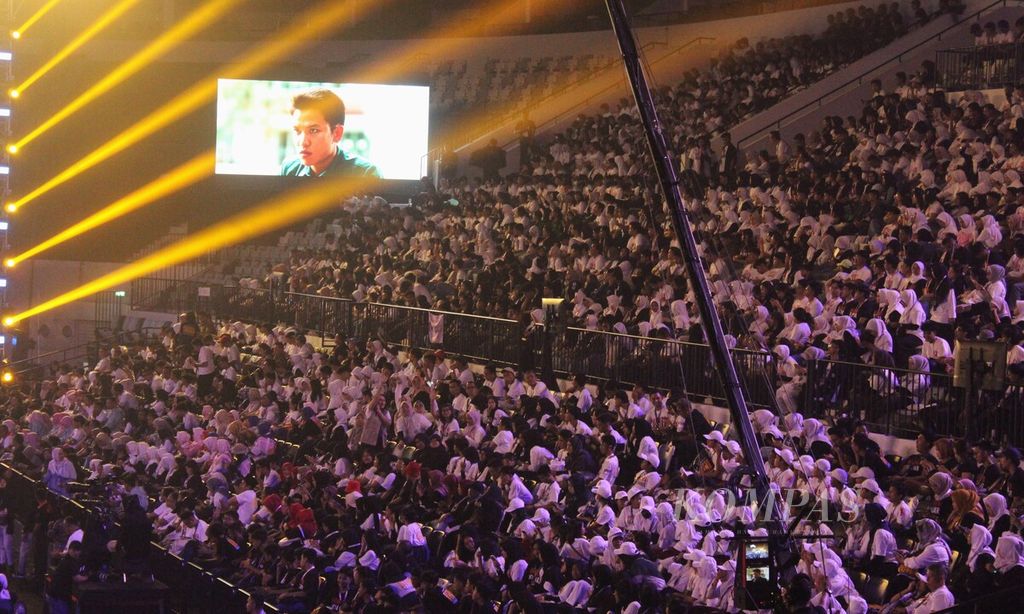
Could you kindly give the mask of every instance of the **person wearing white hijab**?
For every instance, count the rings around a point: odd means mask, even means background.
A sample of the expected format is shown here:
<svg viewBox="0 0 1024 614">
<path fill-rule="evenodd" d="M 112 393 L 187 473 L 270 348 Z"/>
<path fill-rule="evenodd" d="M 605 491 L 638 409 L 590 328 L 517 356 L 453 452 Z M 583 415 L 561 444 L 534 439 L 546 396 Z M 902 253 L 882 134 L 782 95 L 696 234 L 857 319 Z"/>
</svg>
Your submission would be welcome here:
<svg viewBox="0 0 1024 614">
<path fill-rule="evenodd" d="M 1024 539 L 1015 534 L 1008 532 L 999 537 L 995 550 L 995 568 L 1004 578 L 1012 573 L 1015 580 L 1024 579 Z M 1004 580 L 1003 584 L 1010 585 L 1012 584 Z"/>
<path fill-rule="evenodd" d="M 791 356 L 789 347 L 780 343 L 773 349 L 777 362 L 776 370 L 783 382 L 776 391 L 776 400 L 783 414 L 790 414 L 799 410 L 799 401 L 805 380 L 803 370 Z"/>
<path fill-rule="evenodd" d="M 967 559 L 967 564 L 970 571 L 975 571 L 978 557 L 983 554 L 988 554 L 995 557 L 995 554 L 990 547 L 993 540 L 992 535 L 986 527 L 979 523 L 975 523 L 971 528 L 969 535 L 970 550 Z"/>
<path fill-rule="evenodd" d="M 44 481 L 50 489 L 59 494 L 67 494 L 66 484 L 75 479 L 77 475 L 73 463 L 65 457 L 63 449 L 56 447 L 51 452 L 52 460 L 48 463 L 46 473 L 44 477 Z"/>
<path fill-rule="evenodd" d="M 887 289 L 883 288 L 878 291 L 877 298 L 880 308 L 886 309 L 882 315 L 884 320 L 888 321 L 894 312 L 902 316 L 904 309 L 903 305 L 900 300 L 900 293 L 896 290 Z"/>
<path fill-rule="evenodd" d="M 902 328 L 909 334 L 918 337 L 923 341 L 924 336 L 921 327 L 927 319 L 924 308 L 918 300 L 916 291 L 912 289 L 906 289 L 901 293 L 900 298 L 904 308 L 899 320 Z"/>
<path fill-rule="evenodd" d="M 478 410 L 472 408 L 466 415 L 468 422 L 465 428 L 463 429 L 462 434 L 469 442 L 474 447 L 479 447 L 486 436 L 487 432 L 481 425 L 482 417 Z"/>
<path fill-rule="evenodd" d="M 882 352 L 893 353 L 893 339 L 886 326 L 884 321 L 879 318 L 874 318 L 869 320 L 865 328 L 875 335 L 874 347 Z"/>
<path fill-rule="evenodd" d="M 908 372 L 903 375 L 902 385 L 911 394 L 916 404 L 921 404 L 925 402 L 930 388 L 931 379 L 929 374 L 930 370 L 930 364 L 928 358 L 922 355 L 918 354 L 910 357 L 908 361 Z"/>
<path fill-rule="evenodd" d="M 915 261 L 910 266 L 910 274 L 902 279 L 901 283 L 898 287 L 899 290 L 911 289 L 919 282 L 926 279 L 925 274 L 926 269 L 924 263 L 920 261 Z"/>
<path fill-rule="evenodd" d="M 858 339 L 859 335 L 856 325 L 856 322 L 851 316 L 841 315 L 835 317 L 831 323 L 830 329 L 826 336 L 826 342 L 830 343 L 833 341 L 842 340 L 847 333 Z"/>
<path fill-rule="evenodd" d="M 1002 243 L 1002 233 L 998 223 L 993 215 L 986 215 L 981 218 L 982 228 L 977 237 L 976 241 L 983 244 L 989 249 L 993 249 Z"/>
<path fill-rule="evenodd" d="M 770 328 L 769 313 L 768 308 L 762 305 L 759 305 L 754 308 L 754 314 L 753 319 L 748 328 L 750 333 L 765 336 Z"/>
<path fill-rule="evenodd" d="M 1008 527 L 1010 515 L 1006 498 L 1000 493 L 990 493 L 983 498 L 983 505 L 989 520 L 988 529 L 997 537 L 999 528 Z"/>
<path fill-rule="evenodd" d="M 918 521 L 915 525 L 918 537 L 918 545 L 913 555 L 902 558 L 901 563 L 902 567 L 919 572 L 923 571 L 930 565 L 937 563 L 948 564 L 951 559 L 951 551 L 943 536 L 942 527 L 935 521 L 928 518 Z"/>
</svg>

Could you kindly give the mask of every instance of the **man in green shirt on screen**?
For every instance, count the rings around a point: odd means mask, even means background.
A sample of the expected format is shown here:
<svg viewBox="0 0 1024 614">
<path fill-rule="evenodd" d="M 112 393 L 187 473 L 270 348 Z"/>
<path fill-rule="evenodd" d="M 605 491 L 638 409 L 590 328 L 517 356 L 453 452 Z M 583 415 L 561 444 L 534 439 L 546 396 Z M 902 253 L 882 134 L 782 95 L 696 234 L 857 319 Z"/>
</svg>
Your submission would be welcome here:
<svg viewBox="0 0 1024 614">
<path fill-rule="evenodd" d="M 298 157 L 284 161 L 280 175 L 301 177 L 318 176 L 368 176 L 380 178 L 380 172 L 372 163 L 357 156 L 347 154 L 342 151 L 340 144 L 344 131 L 345 105 L 339 96 L 327 89 L 311 89 L 293 96 L 291 116 L 292 115 L 295 144 L 298 150 Z"/>
</svg>

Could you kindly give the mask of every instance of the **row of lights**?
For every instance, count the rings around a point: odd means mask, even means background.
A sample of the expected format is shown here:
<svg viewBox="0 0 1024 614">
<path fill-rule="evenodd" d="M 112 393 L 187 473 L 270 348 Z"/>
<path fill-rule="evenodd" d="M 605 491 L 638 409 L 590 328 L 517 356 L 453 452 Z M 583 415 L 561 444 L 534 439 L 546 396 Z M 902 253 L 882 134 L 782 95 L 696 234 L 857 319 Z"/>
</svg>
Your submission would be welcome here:
<svg viewBox="0 0 1024 614">
<path fill-rule="evenodd" d="M 15 88 L 8 91 L 9 99 L 8 104 L 0 108 L 0 128 L 9 143 L 5 148 L 0 163 L 0 186 L 4 201 L 10 203 L 4 206 L 4 212 L 9 215 L 16 212 L 18 208 L 8 201 L 11 193 L 10 181 L 12 164 L 11 157 L 17 152 L 17 148 L 11 141 L 12 133 L 12 112 L 13 100 L 18 98 L 19 93 Z M 13 83 L 13 46 L 15 41 L 21 38 L 21 31 L 14 30 L 9 33 L 8 50 L 0 50 L 0 77 L 8 83 Z M 0 279 L 0 305 L 6 310 L 7 302 L 7 272 L 15 262 L 10 258 L 4 258 L 4 274 Z M 0 218 L 0 249 L 6 252 L 9 248 L 8 236 L 9 219 Z M 0 351 L 6 359 L 8 355 L 7 340 L 10 336 L 6 329 L 0 336 Z M 0 375 L 0 383 L 11 384 L 14 380 L 14 374 L 9 370 L 4 369 Z M 9 1 L 4 8 L 8 16 L 13 18 L 13 3 Z"/>
</svg>

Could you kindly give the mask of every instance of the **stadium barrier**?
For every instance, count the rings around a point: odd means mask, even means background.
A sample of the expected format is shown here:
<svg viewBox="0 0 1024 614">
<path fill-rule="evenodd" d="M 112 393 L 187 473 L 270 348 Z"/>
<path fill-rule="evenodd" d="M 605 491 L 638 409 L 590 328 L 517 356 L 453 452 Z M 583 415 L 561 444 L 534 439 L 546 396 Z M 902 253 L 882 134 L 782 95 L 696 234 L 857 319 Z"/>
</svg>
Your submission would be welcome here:
<svg viewBox="0 0 1024 614">
<path fill-rule="evenodd" d="M 1019 83 L 1024 76 L 1024 46 L 1020 43 L 1007 43 L 994 45 L 974 46 L 937 51 L 936 58 L 937 82 L 940 89 L 950 92 L 972 90 L 984 90 L 1011 87 Z"/>
<path fill-rule="evenodd" d="M 508 366 L 542 368 L 548 359 L 554 372 L 562 377 L 582 373 L 592 380 L 604 380 L 661 390 L 684 389 L 692 401 L 720 405 L 726 400 L 707 344 L 560 326 L 544 327 L 524 321 L 401 306 L 372 303 L 271 289 L 253 289 L 188 282 L 167 285 L 166 280 L 136 280 L 147 299 L 135 308 L 168 312 L 205 311 L 222 318 L 293 325 L 321 336 L 328 344 L 334 338 L 379 339 L 388 344 L 428 351 L 443 349 L 446 355 L 463 357 L 472 362 Z M 804 416 L 850 416 L 866 421 L 876 432 L 909 438 L 924 430 L 947 436 L 987 437 L 996 443 L 1024 444 L 1024 385 L 1010 384 L 1001 391 L 966 395 L 964 390 L 954 387 L 951 375 L 824 360 L 807 362 L 805 380 L 799 392 Z M 736 348 L 731 352 L 751 407 L 776 408 L 775 391 L 780 383 L 771 354 Z"/>
<path fill-rule="evenodd" d="M 244 611 L 249 593 L 205 569 L 198 563 L 186 561 L 170 552 L 159 543 L 152 541 L 149 559 L 149 570 L 155 579 L 171 588 L 167 596 L 168 611 L 195 614 L 219 614 Z M 109 518 L 94 506 L 87 506 L 73 499 L 46 489 L 41 480 L 8 463 L 0 463 L 0 470 L 6 475 L 8 498 L 11 503 L 11 512 L 18 518 L 24 518 L 35 504 L 35 493 L 43 489 L 57 512 L 56 518 L 75 517 L 83 528 L 98 527 L 110 522 Z M 274 606 L 265 603 L 264 610 L 268 614 L 279 612 Z"/>
</svg>

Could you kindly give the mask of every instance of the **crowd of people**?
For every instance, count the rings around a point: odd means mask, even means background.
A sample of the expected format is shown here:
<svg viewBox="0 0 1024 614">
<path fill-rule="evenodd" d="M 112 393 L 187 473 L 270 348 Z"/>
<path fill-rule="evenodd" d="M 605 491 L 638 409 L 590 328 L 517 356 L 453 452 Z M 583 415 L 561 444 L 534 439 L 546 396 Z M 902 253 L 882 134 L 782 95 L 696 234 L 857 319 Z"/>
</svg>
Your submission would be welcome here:
<svg viewBox="0 0 1024 614">
<path fill-rule="evenodd" d="M 898 73 L 892 83 L 873 82 L 860 116 L 826 118 L 818 130 L 785 138 L 777 132 L 743 161 L 727 130 L 738 121 L 905 32 L 912 20 L 895 5 L 835 14 L 825 34 L 740 44 L 704 71 L 691 71 L 679 84 L 656 91 L 662 119 L 680 161 L 680 170 L 715 296 L 732 341 L 740 347 L 774 354 L 778 405 L 784 410 L 818 411 L 804 406 L 806 362 L 827 358 L 874 367 L 861 386 L 911 409 L 925 408 L 950 394 L 931 385 L 931 375 L 950 373 L 956 339 L 1006 341 L 1010 380 L 1024 370 L 1024 305 L 1017 296 L 1024 281 L 1020 165 L 1022 88 L 990 101 L 975 91 L 949 98 L 935 89 L 935 66 L 928 62 L 915 74 Z M 563 296 L 571 301 L 572 324 L 592 330 L 701 341 L 702 333 L 693 295 L 647 159 L 645 138 L 634 108 L 624 99 L 617 108 L 578 118 L 565 132 L 553 136 L 519 172 L 482 181 L 456 177 L 423 194 L 413 208 L 387 208 L 369 200 L 352 200 L 325 235 L 325 249 L 295 251 L 290 262 L 274 264 L 257 284 L 279 283 L 291 291 L 518 319 L 527 325 L 540 319 L 540 296 Z M 835 381 L 813 396 L 835 403 L 845 397 L 847 382 Z"/>
<path fill-rule="evenodd" d="M 766 543 L 765 506 L 750 499 L 743 447 L 695 409 L 682 393 L 588 384 L 583 376 L 561 388 L 545 384 L 535 371 L 473 369 L 462 359 L 354 339 L 336 346 L 315 349 L 297 330 L 187 316 L 153 343 L 106 348 L 91 369 L 60 367 L 39 381 L 3 390 L 2 459 L 42 483 L 34 506 L 19 505 L 0 489 L 0 517 L 7 513 L 0 556 L 15 574 L 43 574 L 58 560 L 48 591 L 52 611 L 62 611 L 74 582 L 120 566 L 144 568 L 150 539 L 249 592 L 251 612 L 270 602 L 285 612 L 524 611 L 668 612 L 697 605 L 730 612 L 777 600 L 786 611 L 866 612 L 869 606 L 901 602 L 909 612 L 936 612 L 960 599 L 990 594 L 1024 580 L 1024 473 L 1017 448 L 921 435 L 916 454 L 900 459 L 885 456 L 863 423 L 844 419 L 833 423 L 759 410 L 750 416 L 787 526 L 799 519 L 795 535 L 826 536 L 798 541 L 783 596 L 773 596 L 766 566 L 739 598 L 734 590 L 738 544 Z M 112 513 L 123 514 L 122 533 L 112 535 L 79 517 L 58 518 L 51 494 L 103 492 L 102 501 L 121 501 Z M 865 578 L 888 581 L 889 590 L 869 592 Z"/>
<path fill-rule="evenodd" d="M 902 389 L 908 407 L 926 407 L 935 394 L 928 377 L 951 371 L 956 340 L 1006 341 L 1009 378 L 1024 374 L 1024 86 L 993 96 L 936 92 L 934 65 L 872 85 L 860 116 L 830 117 L 809 134 L 771 134 L 769 145 L 742 159 L 729 127 L 933 18 L 916 1 L 837 13 L 823 34 L 740 44 L 710 66 L 656 92 L 721 315 L 734 345 L 773 356 L 777 411 L 757 410 L 750 416 L 786 526 L 796 523 L 792 567 L 757 568 L 736 591 L 739 548 L 767 542 L 766 506 L 749 501 L 748 451 L 668 382 L 659 389 L 591 381 L 584 374 L 558 386 L 549 373 L 466 363 L 462 358 L 360 338 L 316 348 L 301 331 L 270 323 L 223 322 L 190 313 L 152 342 L 110 347 L 87 369 L 59 366 L 40 380 L 1 390 L 3 461 L 41 481 L 35 506 L 18 506 L 0 489 L 0 563 L 17 574 L 51 575 L 47 593 L 53 613 L 68 607 L 72 584 L 113 564 L 144 569 L 150 538 L 250 593 L 253 614 L 269 602 L 285 612 L 570 612 L 669 612 L 698 606 L 729 612 L 773 605 L 793 612 L 941 611 L 957 602 L 987 596 L 1011 609 L 1024 573 L 1024 477 L 1020 451 L 1005 442 L 921 433 L 913 456 L 893 457 L 847 405 L 843 380 L 823 378 L 828 413 L 806 405 L 806 364 L 827 359 L 874 368 L 865 384 L 877 391 Z M 363 199 L 348 202 L 321 250 L 301 250 L 251 284 L 280 283 L 292 291 L 543 322 L 539 297 L 564 296 L 572 322 L 585 329 L 700 341 L 700 318 L 645 154 L 644 134 L 634 109 L 625 100 L 543 141 L 520 171 L 480 181 L 450 176 L 402 209 Z M 52 496 L 99 492 L 123 519 L 112 553 L 105 532 L 75 516 L 57 519 Z"/>
</svg>

